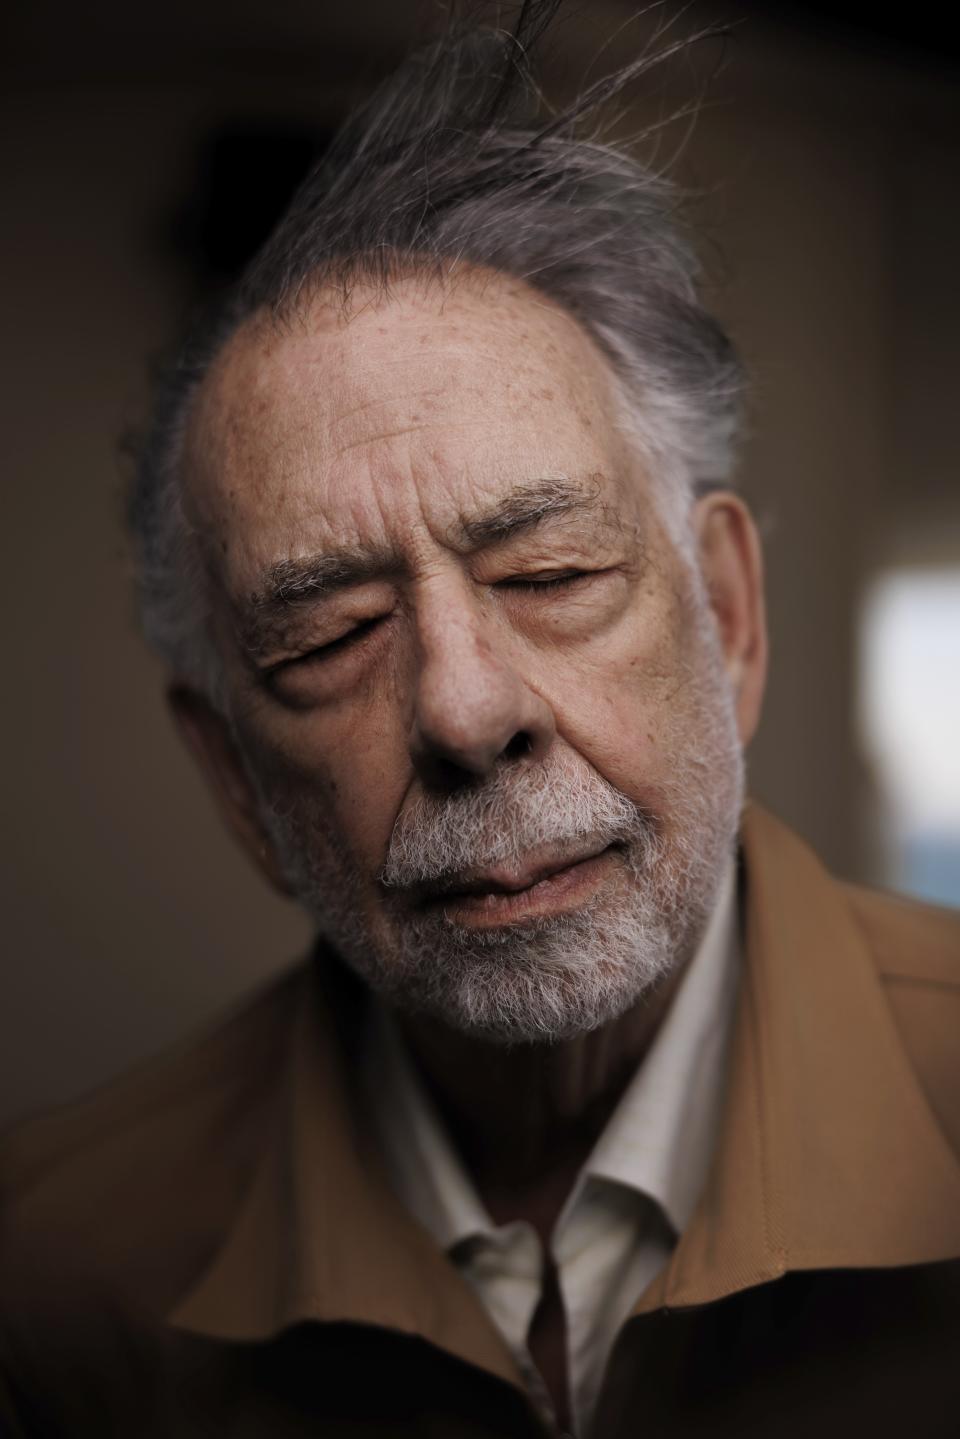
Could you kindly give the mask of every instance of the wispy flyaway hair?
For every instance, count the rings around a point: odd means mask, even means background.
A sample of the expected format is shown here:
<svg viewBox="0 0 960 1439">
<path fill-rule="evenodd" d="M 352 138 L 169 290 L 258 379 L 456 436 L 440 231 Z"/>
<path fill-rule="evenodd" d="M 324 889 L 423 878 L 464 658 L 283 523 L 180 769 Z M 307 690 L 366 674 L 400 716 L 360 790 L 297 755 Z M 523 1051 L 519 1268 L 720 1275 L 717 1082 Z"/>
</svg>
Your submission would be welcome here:
<svg viewBox="0 0 960 1439">
<path fill-rule="evenodd" d="M 533 76 L 536 47 L 560 0 L 526 0 L 513 31 L 451 24 L 441 39 L 409 58 L 345 124 L 246 273 L 187 343 L 161 383 L 152 422 L 140 448 L 129 506 L 146 634 L 178 676 L 220 699 L 219 670 L 208 633 L 202 563 L 181 507 L 178 472 L 183 434 L 195 391 L 223 344 L 251 314 L 266 311 L 282 323 L 320 287 L 339 289 L 347 299 L 352 286 L 422 273 L 444 279 L 461 266 L 482 267 L 520 279 L 550 297 L 576 318 L 610 360 L 620 385 L 625 425 L 643 448 L 673 529 L 697 490 L 723 481 L 729 470 L 743 379 L 731 342 L 698 300 L 696 258 L 675 217 L 676 195 L 670 182 L 620 148 L 596 140 L 596 118 L 606 102 L 677 48 L 677 44 L 646 51 L 636 62 L 594 84 L 561 113 L 549 112 Z"/>
</svg>

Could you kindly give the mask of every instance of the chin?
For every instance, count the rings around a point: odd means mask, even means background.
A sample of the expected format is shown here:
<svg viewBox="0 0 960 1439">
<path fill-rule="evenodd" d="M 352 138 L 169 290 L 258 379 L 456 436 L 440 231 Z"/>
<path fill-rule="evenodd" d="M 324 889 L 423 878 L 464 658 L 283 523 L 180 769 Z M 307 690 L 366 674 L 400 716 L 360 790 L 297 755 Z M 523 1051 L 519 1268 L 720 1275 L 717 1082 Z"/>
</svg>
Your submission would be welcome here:
<svg viewBox="0 0 960 1439">
<path fill-rule="evenodd" d="M 344 958 L 372 990 L 403 1012 L 426 1015 L 452 1029 L 499 1045 L 554 1044 L 584 1035 L 614 1021 L 659 986 L 681 961 L 686 948 L 676 930 L 634 894 L 631 902 L 598 903 L 576 911 L 495 928 L 477 929 L 453 924 L 439 916 L 395 928 L 392 943 L 378 950 L 366 945 L 342 949 Z"/>
</svg>

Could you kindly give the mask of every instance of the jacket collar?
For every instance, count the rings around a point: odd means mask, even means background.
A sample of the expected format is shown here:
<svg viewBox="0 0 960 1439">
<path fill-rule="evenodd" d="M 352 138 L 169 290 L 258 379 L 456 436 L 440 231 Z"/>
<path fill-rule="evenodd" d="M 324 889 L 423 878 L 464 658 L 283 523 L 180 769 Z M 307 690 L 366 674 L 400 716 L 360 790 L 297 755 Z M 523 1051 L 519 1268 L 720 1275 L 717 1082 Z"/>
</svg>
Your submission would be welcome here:
<svg viewBox="0 0 960 1439">
<path fill-rule="evenodd" d="M 897 1031 L 877 968 L 842 888 L 798 837 L 754 803 L 747 807 L 742 830 L 744 965 L 725 1104 L 713 1163 L 697 1208 L 669 1263 L 641 1298 L 634 1312 L 705 1303 L 795 1270 L 884 1267 L 954 1258 L 960 1253 L 960 1167 L 931 1110 Z"/>
<path fill-rule="evenodd" d="M 264 1340 L 301 1321 L 345 1321 L 385 1327 L 422 1338 L 521 1387 L 523 1382 L 508 1349 L 480 1303 L 436 1244 L 395 1200 L 377 1156 L 363 1134 L 352 1110 L 347 1072 L 356 1065 L 359 1040 L 358 997 L 353 983 L 322 961 L 304 968 L 286 1068 L 280 1080 L 272 1125 L 248 1193 L 217 1257 L 168 1317 L 174 1327 L 221 1340 Z"/>
<path fill-rule="evenodd" d="M 704 1303 L 799 1269 L 901 1265 L 955 1257 L 960 1251 L 960 1166 L 935 1121 L 895 1029 L 870 953 L 839 887 L 800 839 L 753 803 L 745 811 L 742 838 L 744 964 L 721 1129 L 704 1193 L 668 1265 L 639 1300 L 634 1312 Z M 301 1320 L 337 1320 L 389 1327 L 421 1338 L 517 1384 L 516 1365 L 483 1308 L 438 1247 L 397 1203 L 352 1114 L 346 1075 L 356 1043 L 350 996 L 332 995 L 321 968 L 307 970 L 272 1129 L 250 1189 L 216 1259 L 169 1317 L 175 1326 L 221 1339 L 263 1339 Z"/>
</svg>

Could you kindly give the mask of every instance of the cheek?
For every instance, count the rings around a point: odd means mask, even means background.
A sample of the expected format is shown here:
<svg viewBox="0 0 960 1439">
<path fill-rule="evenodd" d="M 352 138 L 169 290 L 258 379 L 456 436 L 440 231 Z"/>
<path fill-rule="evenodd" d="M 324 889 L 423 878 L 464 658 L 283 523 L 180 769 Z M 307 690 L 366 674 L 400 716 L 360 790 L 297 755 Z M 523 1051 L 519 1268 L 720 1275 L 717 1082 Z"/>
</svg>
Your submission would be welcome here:
<svg viewBox="0 0 960 1439">
<path fill-rule="evenodd" d="M 559 734 L 573 748 L 609 783 L 643 807 L 660 808 L 660 800 L 670 776 L 668 729 L 670 714 L 657 699 L 652 686 L 637 683 L 633 674 L 620 680 L 608 673 L 591 694 L 584 686 L 557 716 Z"/>
<path fill-rule="evenodd" d="M 333 740 L 326 756 L 331 785 L 335 787 L 334 805 L 339 832 L 368 871 L 377 870 L 384 860 L 392 828 L 410 782 L 407 747 L 399 734 L 389 735 L 385 721 L 365 726 L 355 722 Z"/>
<path fill-rule="evenodd" d="M 684 728 L 684 676 L 687 659 L 681 608 L 672 597 L 661 597 L 635 608 L 614 633 L 581 652 L 567 656 L 550 679 L 558 734 L 606 779 L 640 805 L 660 810 L 675 770 L 671 756 L 675 752 L 678 730 Z"/>
<path fill-rule="evenodd" d="M 309 812 L 347 848 L 363 873 L 375 872 L 383 861 L 393 824 L 409 784 L 409 765 L 406 742 L 395 710 L 371 705 L 346 707 L 338 713 L 272 716 L 269 725 L 262 721 L 243 739 L 267 790 L 276 803 L 295 812 Z"/>
</svg>

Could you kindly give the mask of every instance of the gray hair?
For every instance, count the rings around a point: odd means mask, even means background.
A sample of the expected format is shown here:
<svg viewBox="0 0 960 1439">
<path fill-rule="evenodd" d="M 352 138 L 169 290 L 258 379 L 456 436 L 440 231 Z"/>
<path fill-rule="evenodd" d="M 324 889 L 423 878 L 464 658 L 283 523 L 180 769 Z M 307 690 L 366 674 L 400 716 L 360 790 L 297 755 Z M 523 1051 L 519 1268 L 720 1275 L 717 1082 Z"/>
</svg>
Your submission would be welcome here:
<svg viewBox="0 0 960 1439">
<path fill-rule="evenodd" d="M 416 272 L 441 280 L 461 265 L 488 269 L 524 281 L 559 304 L 577 320 L 609 359 L 618 382 L 625 427 L 647 455 L 670 530 L 676 535 L 694 493 L 723 482 L 730 469 L 743 379 L 730 339 L 698 301 L 698 261 L 677 220 L 676 190 L 668 180 L 621 149 L 579 133 L 580 122 L 641 73 L 696 36 L 657 51 L 593 85 L 562 113 L 547 115 L 530 66 L 535 44 L 558 7 L 558 0 L 526 0 L 513 32 L 451 26 L 440 40 L 412 56 L 349 118 L 246 273 L 188 341 L 161 381 L 151 423 L 140 445 L 128 506 L 146 636 L 177 674 L 223 704 L 221 672 L 209 630 L 203 560 L 182 508 L 179 475 L 183 438 L 196 390 L 225 342 L 250 316 L 265 311 L 282 325 L 319 286 L 341 290 L 345 302 L 354 283 L 374 283 L 387 292 L 393 279 Z"/>
</svg>

